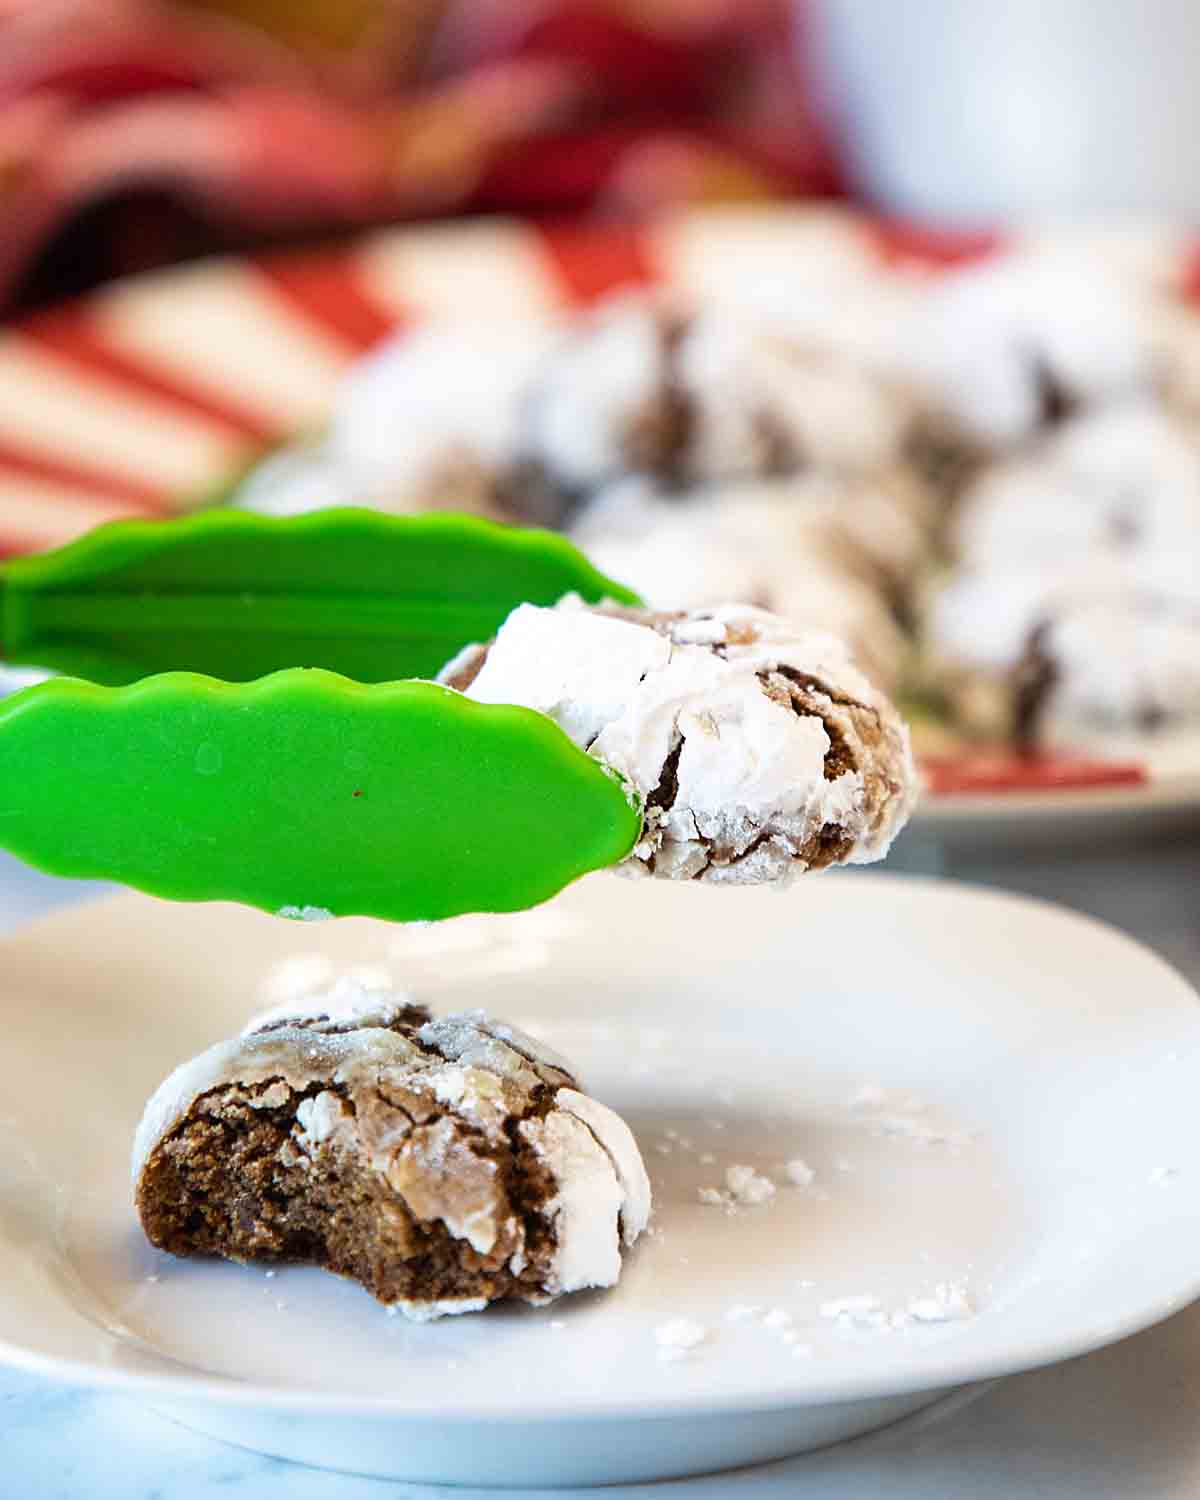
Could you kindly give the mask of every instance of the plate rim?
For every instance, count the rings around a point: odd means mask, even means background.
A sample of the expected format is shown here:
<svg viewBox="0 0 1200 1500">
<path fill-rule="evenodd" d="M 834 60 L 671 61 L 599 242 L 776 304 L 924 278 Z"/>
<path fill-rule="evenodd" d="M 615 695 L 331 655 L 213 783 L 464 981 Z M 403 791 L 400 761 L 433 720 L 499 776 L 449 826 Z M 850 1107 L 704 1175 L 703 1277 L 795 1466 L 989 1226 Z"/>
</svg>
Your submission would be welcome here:
<svg viewBox="0 0 1200 1500">
<path fill-rule="evenodd" d="M 1017 827 L 1026 820 L 1049 816 L 1065 825 L 1095 820 L 1112 822 L 1145 813 L 1175 813 L 1190 816 L 1200 813 L 1200 772 L 1150 776 L 1139 785 L 1066 788 L 1034 792 L 1019 788 L 981 792 L 922 793 L 908 825 L 921 832 L 951 830 L 969 821 Z"/>
</svg>

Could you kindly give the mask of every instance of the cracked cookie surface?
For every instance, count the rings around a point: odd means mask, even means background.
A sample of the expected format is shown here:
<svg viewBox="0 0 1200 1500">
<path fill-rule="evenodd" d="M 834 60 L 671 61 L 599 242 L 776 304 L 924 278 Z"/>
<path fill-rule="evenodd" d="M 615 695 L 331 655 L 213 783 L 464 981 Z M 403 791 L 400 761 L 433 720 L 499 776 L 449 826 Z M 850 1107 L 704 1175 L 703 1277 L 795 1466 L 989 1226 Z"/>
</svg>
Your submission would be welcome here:
<svg viewBox="0 0 1200 1500">
<path fill-rule="evenodd" d="M 852 666 L 837 640 L 821 633 L 797 631 L 776 617 L 747 605 L 676 613 L 587 606 L 568 598 L 552 610 L 524 605 L 512 613 L 491 645 L 468 648 L 444 668 L 440 680 L 483 702 L 522 704 L 548 714 L 583 748 L 617 772 L 639 796 L 645 813 L 642 837 L 625 864 L 627 872 L 716 883 L 767 883 L 838 863 L 864 863 L 882 857 L 912 809 L 917 783 L 906 729 L 891 704 Z"/>
<path fill-rule="evenodd" d="M 632 1135 L 617 1115 L 580 1091 L 567 1063 L 534 1039 L 477 1011 L 436 1018 L 404 997 L 344 985 L 328 995 L 262 1016 L 240 1038 L 218 1044 L 175 1070 L 150 1100 L 135 1140 L 132 1166 L 136 1207 L 150 1242 L 176 1255 L 216 1255 L 240 1261 L 312 1263 L 356 1280 L 381 1301 L 418 1320 L 481 1309 L 494 1299 L 514 1298 L 540 1304 L 572 1291 L 615 1284 L 623 1252 L 645 1228 L 651 1206 L 648 1179 Z"/>
</svg>

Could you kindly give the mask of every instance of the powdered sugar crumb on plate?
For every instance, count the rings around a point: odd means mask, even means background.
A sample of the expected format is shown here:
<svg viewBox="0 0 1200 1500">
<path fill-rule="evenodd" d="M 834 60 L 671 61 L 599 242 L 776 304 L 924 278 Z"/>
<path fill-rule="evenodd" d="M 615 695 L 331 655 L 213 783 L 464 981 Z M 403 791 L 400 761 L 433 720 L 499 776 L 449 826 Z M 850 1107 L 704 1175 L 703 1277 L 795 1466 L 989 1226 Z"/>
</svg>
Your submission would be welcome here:
<svg viewBox="0 0 1200 1500">
<path fill-rule="evenodd" d="M 677 1318 L 666 1321 L 655 1328 L 654 1335 L 659 1361 L 671 1362 L 687 1358 L 707 1340 L 708 1328 L 694 1320 L 686 1318 Z"/>
<path fill-rule="evenodd" d="M 959 1281 L 937 1283 L 931 1295 L 912 1299 L 907 1305 L 906 1311 L 909 1317 L 919 1322 L 930 1323 L 957 1321 L 975 1316 L 975 1307 L 964 1283 Z"/>
<path fill-rule="evenodd" d="M 818 1309 L 820 1316 L 830 1319 L 839 1320 L 843 1319 L 856 1320 L 877 1312 L 882 1307 L 879 1298 L 868 1294 L 841 1297 L 823 1302 Z"/>
<path fill-rule="evenodd" d="M 848 1099 L 848 1109 L 866 1120 L 877 1134 L 907 1140 L 919 1146 L 944 1146 L 956 1149 L 971 1145 L 977 1137 L 977 1132 L 939 1123 L 931 1117 L 931 1107 L 927 1101 L 912 1093 L 896 1096 L 876 1084 L 865 1084 L 856 1090 Z"/>
<path fill-rule="evenodd" d="M 742 1322 L 756 1319 L 762 1315 L 763 1309 L 760 1304 L 734 1304 L 726 1311 L 726 1320 L 730 1322 Z"/>
<path fill-rule="evenodd" d="M 936 1284 L 930 1293 L 913 1297 L 902 1307 L 886 1309 L 879 1298 L 869 1294 L 847 1296 L 822 1303 L 819 1308 L 820 1315 L 846 1327 L 887 1332 L 910 1327 L 914 1324 L 930 1324 L 962 1321 L 975 1316 L 976 1307 L 964 1281 L 944 1281 Z"/>
<path fill-rule="evenodd" d="M 775 1196 L 776 1190 L 775 1183 L 765 1176 L 758 1173 L 751 1167 L 743 1164 L 735 1164 L 728 1167 L 725 1172 L 725 1181 L 728 1191 L 737 1203 L 747 1205 L 755 1205 L 767 1202 Z"/>
<path fill-rule="evenodd" d="M 724 1207 L 727 1212 L 734 1212 L 740 1207 L 754 1207 L 770 1202 L 776 1195 L 776 1184 L 770 1179 L 746 1164 L 733 1164 L 726 1168 L 724 1175 L 725 1185 L 724 1190 L 711 1186 L 702 1186 L 697 1189 L 698 1200 L 707 1205 Z"/>
</svg>

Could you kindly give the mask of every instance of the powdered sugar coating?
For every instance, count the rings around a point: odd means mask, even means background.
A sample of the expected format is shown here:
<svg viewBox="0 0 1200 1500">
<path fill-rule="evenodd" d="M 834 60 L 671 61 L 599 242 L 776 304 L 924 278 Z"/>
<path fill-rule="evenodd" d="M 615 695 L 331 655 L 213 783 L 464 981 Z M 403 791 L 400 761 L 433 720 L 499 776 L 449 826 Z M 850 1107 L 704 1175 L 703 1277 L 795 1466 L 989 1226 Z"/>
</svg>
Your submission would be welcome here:
<svg viewBox="0 0 1200 1500">
<path fill-rule="evenodd" d="M 588 1128 L 610 1159 L 623 1195 L 621 1218 L 624 1241 L 627 1245 L 633 1243 L 649 1222 L 652 1200 L 649 1178 L 635 1140 L 627 1124 L 612 1110 L 598 1101 L 569 1087 L 562 1087 L 556 1096 L 557 1107 L 579 1118 Z"/>
<path fill-rule="evenodd" d="M 1193 422 L 1147 400 L 1118 402 L 1067 421 L 1024 454 L 987 470 L 964 495 L 952 538 L 960 569 L 933 596 L 925 617 L 932 670 L 941 675 L 959 719 L 976 732 L 1016 736 L 1025 742 L 1078 742 L 1093 733 L 1142 732 L 1200 716 L 1200 445 L 1200 435 Z"/>
<path fill-rule="evenodd" d="M 811 327 L 802 338 L 780 332 L 779 322 L 712 304 L 685 307 L 662 299 L 621 293 L 603 302 L 569 332 L 530 395 L 525 436 L 528 452 L 573 493 L 586 495 L 613 478 L 632 473 L 670 475 L 675 482 L 691 484 L 812 469 L 863 471 L 892 462 L 900 455 L 913 420 L 912 403 L 900 389 Z"/>
<path fill-rule="evenodd" d="M 695 315 L 679 341 L 675 362 L 676 379 L 691 405 L 693 429 L 686 464 L 687 477 L 694 482 L 808 469 L 867 472 L 894 461 L 902 450 L 913 412 L 904 397 L 864 364 L 818 337 L 789 338 L 748 317 L 708 308 Z"/>
<path fill-rule="evenodd" d="M 644 832 L 629 861 L 634 870 L 666 877 L 758 884 L 835 862 L 866 862 L 883 856 L 911 809 L 917 786 L 906 731 L 889 703 L 853 668 L 839 643 L 827 635 L 799 632 L 761 610 L 739 606 L 667 616 L 590 609 L 566 599 L 554 610 L 522 605 L 509 616 L 466 691 L 479 701 L 523 704 L 552 716 L 577 743 L 618 772 L 637 793 L 645 809 Z"/>
<path fill-rule="evenodd" d="M 1139 550 L 1166 547 L 1200 535 L 1200 434 L 1147 403 L 1125 403 L 1068 423 L 1029 454 L 991 467 L 963 496 L 952 539 L 958 562 L 969 567 L 1053 564 L 1101 549 Z"/>
<path fill-rule="evenodd" d="M 543 1118 L 524 1121 L 518 1128 L 555 1179 L 558 1191 L 542 1211 L 552 1226 L 558 1244 L 552 1271 L 545 1287 L 547 1296 L 616 1284 L 621 1270 L 620 1242 L 615 1230 L 625 1198 L 609 1156 L 588 1127 L 575 1116 L 556 1109 Z"/>
<path fill-rule="evenodd" d="M 1059 739 L 1082 725 L 1112 729 L 1156 727 L 1164 723 L 1200 719 L 1200 606 L 1172 615 L 1144 600 L 1135 598 L 1087 603 L 1065 610 L 1040 633 L 1036 647 L 1052 675 L 1042 712 L 1041 732 Z"/>
<path fill-rule="evenodd" d="M 572 491 L 587 491 L 634 464 L 639 441 L 654 426 L 666 377 L 663 316 L 653 304 L 639 297 L 623 296 L 610 299 L 563 339 L 529 398 L 525 439 L 529 452 Z"/>
<path fill-rule="evenodd" d="M 292 995 L 257 1013 L 248 1021 L 241 1034 L 245 1036 L 287 1023 L 319 1032 L 330 1032 L 367 1026 L 388 1027 L 414 1002 L 408 994 L 383 987 L 369 987 L 344 976 L 323 988 L 311 988 L 298 995 Z"/>
<path fill-rule="evenodd" d="M 1027 713 L 1026 730 L 1041 739 L 1069 739 L 1091 730 L 1125 730 L 1200 717 L 1200 546 L 1182 541 L 1170 549 L 1100 549 L 1054 566 L 1000 567 L 960 573 L 936 595 L 929 613 L 929 637 L 941 670 L 952 687 L 960 681 L 958 711 L 967 722 L 1012 733 L 1013 725 L 1002 716 L 1015 713 L 1015 700 L 1022 683 L 1031 683 L 1037 694 Z"/>
<path fill-rule="evenodd" d="M 385 343 L 356 365 L 339 394 L 328 442 L 330 455 L 364 495 L 395 497 L 397 508 L 416 509 L 459 476 L 477 472 L 489 475 L 514 459 L 517 450 L 523 398 L 553 335 L 534 324 L 496 322 L 461 330 L 433 326 L 409 330 Z"/>
<path fill-rule="evenodd" d="M 441 507 L 503 516 L 502 482 L 518 456 L 524 397 L 550 344 L 552 333 L 534 323 L 496 322 L 464 330 L 431 326 L 412 328 L 384 341 L 354 365 L 337 391 L 329 432 L 318 441 L 298 445 L 262 461 L 238 488 L 237 505 L 274 516 L 296 514 L 332 505 L 360 504 L 403 514 Z"/>
<path fill-rule="evenodd" d="M 991 448 L 1010 448 L 1030 438 L 1062 408 L 1090 406 L 1152 391 L 1159 367 L 1151 317 L 1151 288 L 1113 275 L 1099 265 L 1010 256 L 987 261 L 939 279 L 915 313 L 907 353 L 909 368 L 970 438 Z"/>
<path fill-rule="evenodd" d="M 731 483 L 696 492 L 684 503 L 644 478 L 628 479 L 603 491 L 572 525 L 570 536 L 599 568 L 636 589 L 649 604 L 660 609 L 693 609 L 714 606 L 730 598 L 753 601 L 795 625 L 828 631 L 844 638 L 872 680 L 886 689 L 897 683 L 907 646 L 889 605 L 883 587 L 898 587 L 915 569 L 926 544 L 918 503 L 900 482 L 850 483 L 817 477 Z"/>
</svg>

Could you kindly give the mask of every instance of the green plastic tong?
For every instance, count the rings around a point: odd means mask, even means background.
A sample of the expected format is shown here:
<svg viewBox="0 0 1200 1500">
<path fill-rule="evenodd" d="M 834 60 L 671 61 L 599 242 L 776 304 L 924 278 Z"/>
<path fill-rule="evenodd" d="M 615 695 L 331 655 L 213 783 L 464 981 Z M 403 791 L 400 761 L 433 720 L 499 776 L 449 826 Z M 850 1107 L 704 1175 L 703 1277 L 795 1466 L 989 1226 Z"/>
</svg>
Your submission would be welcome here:
<svg viewBox="0 0 1200 1500">
<path fill-rule="evenodd" d="M 0 701 L 0 846 L 51 874 L 114 880 L 172 900 L 230 899 L 286 916 L 367 915 L 402 921 L 437 919 L 471 911 L 513 911 L 539 903 L 579 876 L 623 859 L 639 836 L 642 811 L 626 785 L 574 745 L 549 717 L 523 707 L 481 705 L 427 680 L 465 644 L 489 639 L 517 603 L 551 604 L 567 592 L 637 604 L 635 594 L 598 572 L 562 537 L 449 514 L 402 517 L 338 508 L 287 519 L 217 510 L 173 521 L 114 522 L 55 552 L 9 561 L 0 572 L 0 656 L 64 673 Z"/>
</svg>

